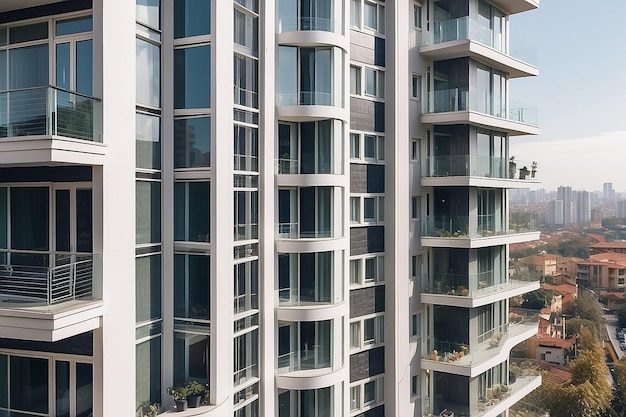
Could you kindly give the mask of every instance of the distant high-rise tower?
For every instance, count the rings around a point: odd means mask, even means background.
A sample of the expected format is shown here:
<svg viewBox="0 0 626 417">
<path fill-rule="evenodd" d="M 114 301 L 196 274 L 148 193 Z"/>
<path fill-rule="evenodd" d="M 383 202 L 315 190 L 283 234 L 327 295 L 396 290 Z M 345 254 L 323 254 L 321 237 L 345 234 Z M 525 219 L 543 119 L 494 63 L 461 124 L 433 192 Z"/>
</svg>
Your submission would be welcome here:
<svg viewBox="0 0 626 417">
<path fill-rule="evenodd" d="M 557 190 L 557 199 L 563 201 L 563 225 L 569 225 L 573 223 L 573 196 L 572 187 L 568 186 L 559 186 Z"/>
<path fill-rule="evenodd" d="M 603 199 L 606 201 L 613 201 L 615 196 L 615 191 L 613 188 L 613 184 L 610 182 L 608 182 L 603 184 Z"/>
</svg>

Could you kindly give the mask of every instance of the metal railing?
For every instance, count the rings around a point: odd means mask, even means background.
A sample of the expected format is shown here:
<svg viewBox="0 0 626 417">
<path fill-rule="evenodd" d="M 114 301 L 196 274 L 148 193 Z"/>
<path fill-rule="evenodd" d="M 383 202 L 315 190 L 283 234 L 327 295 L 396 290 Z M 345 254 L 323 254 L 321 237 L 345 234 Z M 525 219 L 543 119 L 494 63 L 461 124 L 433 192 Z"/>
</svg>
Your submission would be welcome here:
<svg viewBox="0 0 626 417">
<path fill-rule="evenodd" d="M 504 220 L 501 216 L 493 214 L 489 215 L 465 216 L 426 216 L 422 226 L 422 236 L 427 237 L 454 238 L 477 238 L 497 236 L 531 232 L 537 231 L 537 216 L 533 213 L 524 213 L 528 216 L 519 216 L 517 212 L 515 217 L 509 216 L 508 227 Z"/>
<path fill-rule="evenodd" d="M 284 306 L 296 306 L 305 305 L 309 306 L 317 304 L 327 304 L 331 303 L 331 298 L 330 289 L 321 294 L 315 294 L 315 291 L 311 290 L 307 290 L 305 291 L 297 287 L 295 288 L 283 288 L 278 290 L 278 295 L 279 305 Z"/>
<path fill-rule="evenodd" d="M 238 154 L 234 154 L 234 170 L 236 171 L 259 172 L 258 164 L 259 164 L 257 156 L 244 155 Z"/>
<path fill-rule="evenodd" d="M 281 373 L 326 368 L 331 366 L 330 350 L 330 346 L 325 349 L 321 349 L 317 345 L 304 350 L 294 351 L 278 356 L 278 369 L 277 373 Z"/>
<path fill-rule="evenodd" d="M 476 275 L 448 274 L 436 273 L 423 275 L 422 284 L 422 293 L 440 295 L 450 295 L 474 298 L 496 293 L 526 287 L 535 281 L 530 281 L 511 279 L 505 282 L 501 282 L 500 279 L 505 279 L 503 274 L 499 280 L 496 276 L 495 271 L 488 271 Z"/>
<path fill-rule="evenodd" d="M 48 306 L 85 297 L 90 297 L 93 292 L 94 263 L 92 255 L 72 254 L 63 257 L 59 256 L 55 258 L 56 263 L 61 264 L 52 267 L 17 264 L 9 262 L 0 265 L 0 305 L 4 303 L 12 304 L 42 303 Z M 5 261 L 13 255 L 22 253 L 4 251 Z"/>
<path fill-rule="evenodd" d="M 237 104 L 258 109 L 258 92 L 251 90 L 241 88 L 234 84 L 234 103 Z"/>
<path fill-rule="evenodd" d="M 319 162 L 313 166 L 307 166 L 303 168 L 301 161 L 297 159 L 280 158 L 276 160 L 276 174 L 328 174 L 343 175 L 343 163 L 339 161 L 334 163 L 326 162 Z"/>
<path fill-rule="evenodd" d="M 343 99 L 339 96 L 334 96 L 330 93 L 322 92 L 311 92 L 301 91 L 303 92 L 281 93 L 277 93 L 277 105 L 280 106 L 313 105 L 332 106 L 343 107 Z"/>
<path fill-rule="evenodd" d="M 1 91 L 0 96 L 0 138 L 54 135 L 97 142 L 102 142 L 101 113 L 101 100 L 78 93 L 51 86 Z"/>
<path fill-rule="evenodd" d="M 276 227 L 276 234 L 278 238 L 283 239 L 303 239 L 326 238 L 330 238 L 335 237 L 332 230 L 301 230 L 298 223 L 279 223 Z"/>
</svg>

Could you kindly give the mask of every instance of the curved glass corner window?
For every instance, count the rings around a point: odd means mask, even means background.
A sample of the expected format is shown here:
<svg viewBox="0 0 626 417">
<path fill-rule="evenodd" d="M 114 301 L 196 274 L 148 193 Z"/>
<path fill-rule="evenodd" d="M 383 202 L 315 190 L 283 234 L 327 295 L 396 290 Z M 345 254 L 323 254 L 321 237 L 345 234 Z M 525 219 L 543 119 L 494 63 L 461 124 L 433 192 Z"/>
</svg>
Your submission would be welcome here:
<svg viewBox="0 0 626 417">
<path fill-rule="evenodd" d="M 174 0 L 174 38 L 178 39 L 181 38 L 210 34 L 211 10 L 211 0 Z"/>
<path fill-rule="evenodd" d="M 174 122 L 174 168 L 186 168 L 210 167 L 211 131 L 211 121 L 210 117 L 197 117 L 193 118 L 177 119 Z"/>
<path fill-rule="evenodd" d="M 209 255 L 174 254 L 174 317 L 184 319 L 195 319 L 208 320 L 210 316 L 210 286 Z"/>
<path fill-rule="evenodd" d="M 59 36 L 73 34 L 93 31 L 93 20 L 91 16 L 77 18 L 58 21 L 56 23 L 56 36 Z"/>
<path fill-rule="evenodd" d="M 333 0 L 279 0 L 278 5 L 279 17 L 278 15 L 279 33 L 300 30 L 333 31 L 334 22 L 332 20 L 332 16 Z"/>
<path fill-rule="evenodd" d="M 136 97 L 137 103 L 156 108 L 160 108 L 160 46 L 150 43 L 141 39 L 136 39 Z"/>
<path fill-rule="evenodd" d="M 211 105 L 211 49 L 209 45 L 200 46 L 174 50 L 174 106 L 176 109 L 209 108 Z"/>
<path fill-rule="evenodd" d="M 205 242 L 210 242 L 209 219 L 209 213 L 210 185 L 208 181 L 197 182 L 175 182 L 174 187 L 174 241 Z"/>
</svg>

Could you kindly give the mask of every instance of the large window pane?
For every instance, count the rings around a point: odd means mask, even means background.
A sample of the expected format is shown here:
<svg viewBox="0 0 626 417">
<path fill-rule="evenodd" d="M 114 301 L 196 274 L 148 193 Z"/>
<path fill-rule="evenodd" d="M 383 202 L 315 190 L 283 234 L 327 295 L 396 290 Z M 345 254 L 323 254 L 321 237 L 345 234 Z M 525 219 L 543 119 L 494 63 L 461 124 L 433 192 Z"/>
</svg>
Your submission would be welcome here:
<svg viewBox="0 0 626 417">
<path fill-rule="evenodd" d="M 10 359 L 10 398 L 11 408 L 14 409 L 38 413 L 47 414 L 49 400 L 48 395 L 49 391 L 48 380 L 48 359 L 13 356 Z"/>
<path fill-rule="evenodd" d="M 211 104 L 211 91 L 210 87 L 211 75 L 210 71 L 211 67 L 211 53 L 210 46 L 206 45 L 195 47 L 174 50 L 174 105 L 176 109 L 189 108 L 209 108 Z"/>
<path fill-rule="evenodd" d="M 174 238 L 178 241 L 209 242 L 209 191 L 210 189 L 209 182 L 204 181 L 202 182 L 175 182 L 174 187 L 175 202 L 174 205 Z"/>
<path fill-rule="evenodd" d="M 210 14 L 211 4 L 210 0 L 176 0 L 174 3 L 174 38 L 180 38 L 210 34 L 210 28 L 211 16 Z"/>
<path fill-rule="evenodd" d="M 86 95 L 92 95 L 93 87 L 93 40 L 84 40 L 76 43 L 76 91 Z M 156 74 L 152 73 L 152 76 L 159 79 L 158 70 Z"/>
<path fill-rule="evenodd" d="M 209 319 L 210 301 L 209 302 L 210 285 L 209 256 L 205 255 L 175 254 L 174 259 L 174 314 L 176 318 Z"/>
<path fill-rule="evenodd" d="M 15 249 L 48 251 L 49 247 L 49 238 L 48 234 L 49 226 L 49 191 L 48 187 L 12 187 L 11 192 L 11 246 Z"/>
<path fill-rule="evenodd" d="M 92 364 L 86 363 L 76 363 L 76 417 L 91 417 L 93 414 L 93 369 Z"/>
<path fill-rule="evenodd" d="M 142 401 L 161 402 L 160 394 L 161 380 L 161 337 L 155 337 L 136 346 L 136 401 L 139 405 Z"/>
<path fill-rule="evenodd" d="M 157 108 L 160 107 L 160 46 L 148 42 L 141 39 L 136 39 L 136 87 L 137 103 Z"/>
<path fill-rule="evenodd" d="M 41 22 L 43 23 L 38 23 L 9 28 L 9 43 L 12 44 L 32 41 L 39 40 L 43 40 L 48 38 L 48 22 Z"/>
<path fill-rule="evenodd" d="M 161 169 L 161 146 L 160 142 L 161 136 L 161 130 L 160 126 L 161 118 L 152 114 L 137 113 L 136 118 L 136 164 L 137 168 L 154 169 Z"/>
<path fill-rule="evenodd" d="M 48 72 L 48 61 L 49 53 L 48 44 L 40 45 L 14 49 L 9 51 L 9 85 L 11 89 L 15 89 L 42 86 L 49 85 Z"/>
<path fill-rule="evenodd" d="M 136 261 L 136 321 L 138 323 L 145 321 L 157 319 L 161 317 L 161 255 L 154 255 L 137 258 Z"/>
<path fill-rule="evenodd" d="M 201 382 L 208 382 L 209 368 L 209 336 L 176 332 L 174 340 L 174 384 L 184 383 L 186 380 L 195 379 Z"/>
<path fill-rule="evenodd" d="M 136 21 L 145 25 L 156 29 L 160 29 L 160 4 L 161 0 L 136 0 Z"/>
<path fill-rule="evenodd" d="M 91 16 L 83 17 L 58 21 L 56 24 L 56 35 L 59 36 L 78 33 L 92 31 L 93 25 L 93 20 Z"/>
<path fill-rule="evenodd" d="M 6 355 L 0 355 L 0 407 L 8 407 L 8 359 Z"/>
<path fill-rule="evenodd" d="M 161 202 L 161 186 L 160 182 L 156 182 L 136 181 L 136 238 L 137 244 L 150 243 L 158 243 L 161 239 Z"/>
<path fill-rule="evenodd" d="M 211 131 L 211 122 L 210 117 L 195 117 L 197 118 L 177 119 L 174 122 L 174 159 L 174 164 L 175 168 L 210 167 Z"/>
</svg>

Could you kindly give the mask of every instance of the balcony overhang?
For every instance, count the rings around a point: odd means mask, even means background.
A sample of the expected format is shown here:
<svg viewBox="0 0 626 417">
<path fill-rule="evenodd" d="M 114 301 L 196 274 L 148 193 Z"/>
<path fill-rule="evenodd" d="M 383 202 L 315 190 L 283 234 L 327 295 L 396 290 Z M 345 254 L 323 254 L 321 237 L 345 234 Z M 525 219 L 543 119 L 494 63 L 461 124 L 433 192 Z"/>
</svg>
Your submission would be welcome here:
<svg viewBox="0 0 626 417">
<path fill-rule="evenodd" d="M 97 166 L 103 165 L 107 146 L 102 143 L 52 135 L 21 137 L 0 139 L 0 164 L 4 166 L 37 165 L 52 165 L 73 164 Z"/>
<path fill-rule="evenodd" d="M 510 78 L 516 78 L 534 76 L 540 75 L 538 68 L 512 56 L 472 40 L 464 39 L 438 43 L 421 47 L 419 50 L 421 54 L 434 60 L 445 60 L 466 57 L 482 62 L 492 68 L 508 73 Z"/>
<path fill-rule="evenodd" d="M 467 124 L 487 129 L 505 132 L 510 136 L 529 135 L 538 135 L 540 131 L 539 127 L 507 119 L 469 110 L 459 111 L 433 113 L 426 113 L 421 115 L 421 123 L 428 125 L 452 125 Z"/>
<path fill-rule="evenodd" d="M 0 3 L 0 13 L 21 9 L 23 9 L 40 6 L 57 3 L 61 1 L 55 0 L 2 0 Z"/>
<path fill-rule="evenodd" d="M 529 282 L 524 282 L 519 281 L 515 282 L 511 282 L 479 290 L 469 296 L 438 294 L 434 294 L 422 292 L 420 296 L 421 302 L 425 304 L 439 305 L 443 305 L 466 308 L 474 308 L 490 304 L 502 300 L 507 299 L 539 289 L 540 285 L 539 281 Z"/>
<path fill-rule="evenodd" d="M 508 14 L 514 14 L 528 11 L 536 9 L 539 7 L 539 0 L 492 0 L 492 3 L 501 10 Z"/>
<path fill-rule="evenodd" d="M 421 236 L 421 245 L 425 247 L 458 248 L 465 249 L 471 249 L 488 247 L 508 244 L 528 242 L 540 239 L 540 231 L 530 231 L 532 232 L 512 233 L 510 234 L 471 238 L 469 237 L 435 237 Z"/>
<path fill-rule="evenodd" d="M 77 300 L 50 306 L 26 306 L 22 308 L 18 308 L 14 305 L 10 307 L 3 307 L 0 302 L 0 334 L 5 338 L 37 341 L 54 342 L 86 332 L 94 330 L 100 327 L 100 320 L 103 315 L 103 300 L 91 300 L 87 301 Z"/>
<path fill-rule="evenodd" d="M 421 185 L 427 187 L 455 186 L 460 187 L 475 187 L 488 188 L 511 189 L 527 189 L 534 185 L 540 184 L 541 181 L 534 179 L 529 179 L 521 180 L 517 179 L 499 178 L 472 176 L 448 176 L 446 177 L 421 177 Z"/>
</svg>

